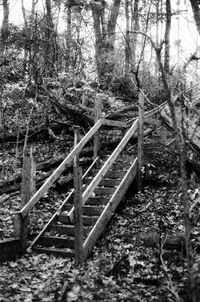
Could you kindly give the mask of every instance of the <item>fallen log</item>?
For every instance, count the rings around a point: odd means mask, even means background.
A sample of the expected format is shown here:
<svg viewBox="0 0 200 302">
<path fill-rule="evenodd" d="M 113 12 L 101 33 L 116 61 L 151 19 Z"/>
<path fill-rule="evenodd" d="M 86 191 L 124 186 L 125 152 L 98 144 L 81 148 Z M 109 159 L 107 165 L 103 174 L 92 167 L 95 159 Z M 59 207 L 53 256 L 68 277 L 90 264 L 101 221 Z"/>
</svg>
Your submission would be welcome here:
<svg viewBox="0 0 200 302">
<path fill-rule="evenodd" d="M 33 128 L 28 131 L 28 136 L 27 140 L 30 142 L 31 141 L 37 140 L 43 138 L 49 139 L 49 128 L 44 126 L 40 126 L 42 127 L 37 127 Z M 16 142 L 18 138 L 18 143 L 20 144 L 24 143 L 24 140 L 26 136 L 26 130 L 23 131 L 18 134 L 17 132 L 16 132 L 8 134 L 5 134 L 3 138 L 1 135 L 0 139 L 0 143 L 6 142 L 15 143 L 17 143 Z M 69 133 L 73 135 L 73 131 L 69 129 L 72 124 L 72 122 L 67 122 L 63 123 L 61 122 L 57 122 L 50 125 L 50 129 L 57 135 L 60 134 L 63 128 L 67 128 Z"/>
<path fill-rule="evenodd" d="M 163 248 L 167 250 L 173 250 L 175 249 L 180 251 L 183 252 L 185 251 L 185 238 L 184 233 L 180 233 L 180 234 L 170 236 L 170 237 L 168 236 L 165 241 L 164 244 Z M 150 233 L 144 233 L 140 234 L 139 239 L 142 240 L 146 247 L 158 247 L 160 243 L 160 236 L 158 233 L 154 232 Z"/>
<path fill-rule="evenodd" d="M 121 118 L 123 113 L 129 112 L 131 111 L 135 111 L 136 113 L 136 117 L 138 114 L 138 109 L 137 105 L 129 105 L 131 106 L 127 106 L 118 110 L 111 112 L 107 115 L 106 116 L 105 118 L 108 119 L 112 119 L 114 120 L 118 118 Z"/>
<path fill-rule="evenodd" d="M 0 185 L 0 195 L 7 194 L 17 191 L 20 191 L 21 189 L 21 174 L 19 177 L 19 174 L 17 179 L 18 181 L 17 183 L 13 183 L 13 180 L 5 182 L 4 183 Z M 36 174 L 36 189 L 39 189 L 50 175 L 52 174 L 54 170 L 50 170 L 50 171 L 44 173 L 37 176 Z M 63 187 L 68 185 L 70 184 L 72 179 L 68 179 L 64 180 L 60 181 L 62 182 L 57 181 L 59 185 L 55 185 L 55 188 L 58 190 L 62 190 Z M 90 164 L 91 163 L 91 159 L 84 159 L 86 160 L 81 160 L 80 163 L 81 166 L 86 166 Z M 66 167 L 65 174 L 69 172 L 69 173 L 72 172 L 73 167 L 73 163 L 70 164 L 70 165 Z"/>
<path fill-rule="evenodd" d="M 70 114 L 72 116 L 70 117 L 75 117 L 76 121 L 80 126 L 85 125 L 86 125 L 86 121 L 89 125 L 93 125 L 94 123 L 94 117 L 89 109 L 88 111 L 86 106 L 78 105 L 74 105 L 68 102 L 67 101 L 64 97 L 60 97 L 58 98 L 56 94 L 52 92 L 46 91 L 46 95 L 39 95 L 37 99 L 43 102 L 47 100 L 47 97 L 56 113 L 60 116 L 66 115 L 65 116 L 69 117 Z"/>
</svg>

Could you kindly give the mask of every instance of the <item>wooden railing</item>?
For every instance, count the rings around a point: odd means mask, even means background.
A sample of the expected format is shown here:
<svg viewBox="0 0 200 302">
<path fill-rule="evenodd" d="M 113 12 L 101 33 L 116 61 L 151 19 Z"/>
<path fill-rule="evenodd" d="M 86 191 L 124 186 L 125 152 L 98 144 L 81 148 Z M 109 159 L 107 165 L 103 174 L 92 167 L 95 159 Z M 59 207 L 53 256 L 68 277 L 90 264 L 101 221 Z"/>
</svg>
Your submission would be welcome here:
<svg viewBox="0 0 200 302">
<path fill-rule="evenodd" d="M 60 165 L 58 166 L 52 174 L 35 194 L 31 198 L 22 208 L 21 210 L 16 213 L 14 218 L 15 232 L 15 237 L 21 238 L 22 241 L 24 241 L 23 237 L 27 237 L 27 230 L 24 230 L 28 227 L 23 224 L 24 223 L 29 213 L 46 193 L 49 189 L 61 175 L 69 164 L 76 158 L 78 158 L 83 148 L 88 142 L 88 141 L 98 133 L 101 126 L 117 127 L 122 128 L 126 128 L 128 127 L 126 123 L 112 121 L 104 119 L 99 119 L 95 124 L 73 149 Z M 95 154 L 99 150 L 94 146 Z M 95 141 L 94 144 L 99 142 Z"/>
<path fill-rule="evenodd" d="M 94 144 L 98 144 L 97 140 L 100 127 L 103 126 L 124 128 L 123 129 L 129 128 L 121 141 L 117 147 L 91 182 L 83 193 L 82 198 L 82 204 L 85 204 L 86 202 L 91 196 L 97 186 L 115 161 L 130 139 L 134 134 L 138 128 L 139 119 L 138 121 L 138 117 L 133 123 L 131 127 L 128 126 L 127 123 L 108 120 L 106 119 L 98 119 L 95 124 L 81 140 L 77 144 L 69 154 L 64 160 L 46 181 L 42 186 L 32 197 L 28 202 L 20 211 L 16 213 L 15 218 L 15 235 L 23 240 L 23 228 L 26 227 L 24 223 L 29 213 L 39 201 L 46 193 L 49 189 L 60 176 L 66 168 L 74 159 L 78 158 L 80 153 L 84 147 L 93 136 L 94 138 Z M 144 115 L 147 117 L 149 117 L 157 112 L 162 108 L 157 108 Z M 69 213 L 70 220 L 73 220 L 74 216 L 74 207 Z M 94 146 L 94 150 L 95 156 L 97 156 L 98 148 Z"/>
<path fill-rule="evenodd" d="M 37 203 L 45 194 L 53 184 L 60 176 L 66 168 L 67 165 L 71 163 L 76 156 L 80 154 L 80 153 L 83 148 L 87 143 L 101 127 L 103 123 L 103 120 L 99 120 L 90 130 L 82 139 L 77 145 L 69 154 L 65 159 L 52 174 L 42 186 L 33 196 L 27 204 L 19 211 L 22 217 L 24 218 L 33 208 Z"/>
<path fill-rule="evenodd" d="M 85 204 L 86 202 L 90 197 L 104 176 L 108 171 L 126 145 L 130 139 L 134 134 L 138 127 L 138 118 L 133 124 L 129 130 L 127 132 L 117 147 L 113 152 L 105 163 L 97 174 L 84 192 L 82 198 L 82 203 Z M 69 213 L 70 218 L 73 222 L 74 209 L 72 209 Z"/>
</svg>

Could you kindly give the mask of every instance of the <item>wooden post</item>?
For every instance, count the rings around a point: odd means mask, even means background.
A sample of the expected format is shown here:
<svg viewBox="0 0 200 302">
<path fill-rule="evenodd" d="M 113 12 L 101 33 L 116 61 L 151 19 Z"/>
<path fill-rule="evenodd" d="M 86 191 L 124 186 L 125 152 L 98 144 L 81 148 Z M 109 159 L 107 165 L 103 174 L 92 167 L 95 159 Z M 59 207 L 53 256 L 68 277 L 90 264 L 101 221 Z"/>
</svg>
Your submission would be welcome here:
<svg viewBox="0 0 200 302">
<path fill-rule="evenodd" d="M 74 222 L 75 242 L 75 260 L 76 264 L 80 264 L 80 266 L 83 262 L 83 217 L 82 196 L 82 171 L 81 167 L 75 166 L 74 167 Z"/>
<path fill-rule="evenodd" d="M 82 201 L 82 170 L 80 166 L 79 168 L 79 156 L 77 155 L 74 160 L 74 212 L 74 224 L 75 244 L 75 260 L 76 264 L 80 264 L 80 266 L 83 262 L 83 211 L 82 206 L 83 208 Z M 79 126 L 75 126 L 74 129 L 74 146 L 76 146 L 80 139 L 80 137 Z"/>
<path fill-rule="evenodd" d="M 142 191 L 143 187 L 142 178 L 142 168 L 144 164 L 144 96 L 140 93 L 139 94 L 138 114 L 138 191 Z"/>
<path fill-rule="evenodd" d="M 80 127 L 79 125 L 75 125 L 73 128 L 74 132 L 74 147 L 76 147 L 76 146 L 80 140 Z M 74 166 L 78 166 L 79 159 L 79 155 L 76 155 L 74 158 Z"/>
<path fill-rule="evenodd" d="M 98 130 L 94 136 L 94 144 L 93 159 L 95 160 L 98 155 L 98 154 L 100 147 L 100 133 Z M 95 124 L 101 117 L 101 105 L 102 107 L 101 97 L 99 94 L 96 99 L 95 106 Z"/>
<path fill-rule="evenodd" d="M 35 182 L 35 175 L 36 169 L 33 155 L 33 151 L 31 147 L 30 149 L 30 157 L 25 153 L 23 158 L 22 177 L 21 198 L 21 207 L 22 209 L 27 202 L 28 202 L 35 192 L 36 191 Z M 22 250 L 23 253 L 25 251 L 27 247 L 28 225 L 28 214 L 24 219 L 20 214 L 16 214 L 14 218 L 15 237 L 20 238 Z"/>
<path fill-rule="evenodd" d="M 166 147 L 167 139 L 167 131 L 165 127 L 163 125 L 161 128 L 161 139 L 160 137 L 161 144 L 165 145 Z"/>
</svg>

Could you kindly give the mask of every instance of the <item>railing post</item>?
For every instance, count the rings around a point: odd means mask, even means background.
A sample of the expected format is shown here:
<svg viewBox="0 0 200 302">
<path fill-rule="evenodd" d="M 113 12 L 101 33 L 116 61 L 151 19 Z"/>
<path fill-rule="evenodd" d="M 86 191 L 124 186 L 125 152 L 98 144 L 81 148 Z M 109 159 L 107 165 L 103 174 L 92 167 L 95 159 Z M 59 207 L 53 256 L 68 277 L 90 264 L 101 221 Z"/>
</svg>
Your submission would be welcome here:
<svg viewBox="0 0 200 302">
<path fill-rule="evenodd" d="M 95 101 L 95 124 L 101 117 L 101 110 L 102 104 L 101 97 L 102 96 L 98 95 Z M 98 154 L 100 147 L 100 131 L 98 130 L 94 136 L 94 144 L 93 159 L 95 160 L 98 155 Z"/>
<path fill-rule="evenodd" d="M 30 156 L 27 155 L 26 151 L 23 158 L 22 177 L 21 198 L 21 207 L 22 209 L 27 202 L 28 202 L 35 192 L 36 188 L 35 187 L 35 177 L 36 169 L 34 160 L 32 146 L 30 149 Z M 25 251 L 27 247 L 28 227 L 28 214 L 27 216 L 23 218 L 20 214 L 21 213 L 17 213 L 14 218 L 14 221 L 15 237 L 20 238 L 22 250 L 23 253 Z"/>
<path fill-rule="evenodd" d="M 75 244 L 75 260 L 76 264 L 80 264 L 80 266 L 83 262 L 83 214 L 82 193 L 82 170 L 80 166 L 79 165 L 79 155 L 77 155 L 74 160 L 74 212 L 74 224 Z M 74 129 L 74 146 L 76 146 L 80 139 L 80 137 L 79 126 L 75 126 Z"/>
<path fill-rule="evenodd" d="M 143 187 L 142 178 L 142 168 L 144 164 L 144 97 L 140 92 L 139 94 L 138 113 L 138 177 L 137 179 L 138 191 L 142 191 Z"/>
</svg>

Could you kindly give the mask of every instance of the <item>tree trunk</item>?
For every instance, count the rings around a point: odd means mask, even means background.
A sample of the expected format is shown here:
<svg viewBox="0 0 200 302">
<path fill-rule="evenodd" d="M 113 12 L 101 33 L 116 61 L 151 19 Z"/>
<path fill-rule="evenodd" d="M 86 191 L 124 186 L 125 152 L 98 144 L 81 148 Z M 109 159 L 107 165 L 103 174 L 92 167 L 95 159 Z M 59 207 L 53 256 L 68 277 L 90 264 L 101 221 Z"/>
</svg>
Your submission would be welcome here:
<svg viewBox="0 0 200 302">
<path fill-rule="evenodd" d="M 130 24 L 129 7 L 129 1 L 127 0 L 125 0 L 125 7 L 126 25 L 126 33 L 125 50 L 125 78 L 129 79 L 130 65 L 131 52 L 130 43 Z"/>
<path fill-rule="evenodd" d="M 70 7 L 68 7 L 67 10 L 67 28 L 66 39 L 66 43 L 65 60 L 65 68 L 66 72 L 70 72 L 71 62 L 70 52 L 72 51 L 71 47 L 72 31 L 72 10 L 71 12 L 72 8 Z"/>
<path fill-rule="evenodd" d="M 9 31 L 8 27 L 9 23 L 9 4 L 8 0 L 3 0 L 3 19 L 1 28 L 0 37 L 0 53 L 3 54 L 6 44 L 8 37 Z"/>
<path fill-rule="evenodd" d="M 111 9 L 109 20 L 106 21 L 105 8 L 105 1 L 99 2 L 94 2 L 91 4 L 95 36 L 95 52 L 96 60 L 97 72 L 99 83 L 102 87 L 106 88 L 113 77 L 113 73 L 115 65 L 114 60 L 114 48 L 116 24 L 117 17 L 118 17 L 121 0 L 114 0 Z"/>
<path fill-rule="evenodd" d="M 53 77 L 55 74 L 56 53 L 56 46 L 55 48 L 56 42 L 56 35 L 53 22 L 52 15 L 52 5 L 51 0 L 47 0 L 45 1 L 46 5 L 46 15 L 45 38 L 44 57 L 44 76 L 47 77 Z"/>
<path fill-rule="evenodd" d="M 190 0 L 191 5 L 192 7 L 194 18 L 196 25 L 197 29 L 200 35 L 200 5 L 199 5 L 197 0 Z"/>
<path fill-rule="evenodd" d="M 170 53 L 170 39 L 171 21 L 171 0 L 166 0 L 166 20 L 165 37 L 165 57 L 164 68 L 166 73 L 169 73 Z"/>
<path fill-rule="evenodd" d="M 22 12 L 24 23 L 26 35 L 26 39 L 28 40 L 29 36 L 29 27 L 27 18 L 24 4 L 24 0 L 21 0 L 21 6 Z M 28 52 L 26 44 L 25 43 L 24 54 L 23 68 L 23 72 L 25 73 L 27 66 L 28 56 Z"/>
<path fill-rule="evenodd" d="M 141 0 L 134 0 L 134 5 L 132 9 L 131 22 L 131 33 L 132 31 L 131 40 L 131 67 L 132 71 L 135 71 L 136 59 L 136 49 L 138 37 L 137 31 L 139 31 L 139 13 L 138 15 L 139 7 L 139 1 Z"/>
</svg>

